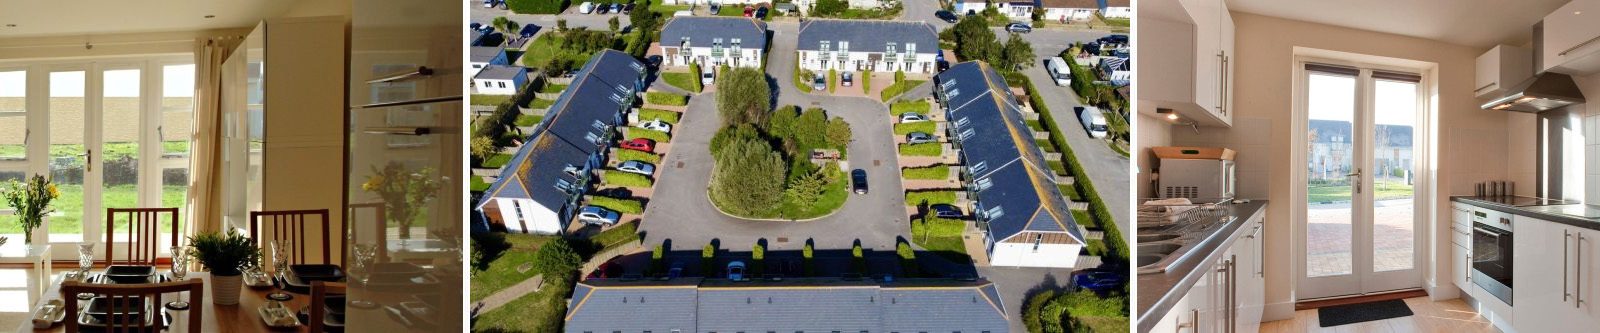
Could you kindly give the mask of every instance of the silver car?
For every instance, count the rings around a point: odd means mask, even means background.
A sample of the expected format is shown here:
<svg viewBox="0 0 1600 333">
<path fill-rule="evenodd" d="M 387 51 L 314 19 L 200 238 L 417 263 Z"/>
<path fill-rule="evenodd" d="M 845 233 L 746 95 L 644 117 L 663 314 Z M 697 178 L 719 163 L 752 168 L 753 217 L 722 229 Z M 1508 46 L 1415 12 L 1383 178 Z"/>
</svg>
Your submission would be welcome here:
<svg viewBox="0 0 1600 333">
<path fill-rule="evenodd" d="M 593 206 L 584 206 L 578 216 L 579 221 L 586 224 L 597 225 L 615 225 L 620 217 L 618 213 L 605 208 Z"/>
<path fill-rule="evenodd" d="M 635 160 L 630 160 L 621 163 L 617 168 L 617 170 L 625 172 L 648 176 L 652 176 L 654 171 L 654 167 L 652 164 Z"/>
<path fill-rule="evenodd" d="M 899 115 L 899 122 L 904 123 L 916 122 L 929 121 L 928 117 L 919 113 L 911 112 L 906 112 Z"/>
<path fill-rule="evenodd" d="M 654 120 L 648 121 L 641 124 L 637 126 L 644 129 L 670 133 L 672 125 L 659 119 Z"/>
<path fill-rule="evenodd" d="M 921 132 L 912 132 L 907 134 L 906 139 L 907 143 L 910 144 L 930 143 L 938 141 L 933 135 L 927 133 Z"/>
</svg>

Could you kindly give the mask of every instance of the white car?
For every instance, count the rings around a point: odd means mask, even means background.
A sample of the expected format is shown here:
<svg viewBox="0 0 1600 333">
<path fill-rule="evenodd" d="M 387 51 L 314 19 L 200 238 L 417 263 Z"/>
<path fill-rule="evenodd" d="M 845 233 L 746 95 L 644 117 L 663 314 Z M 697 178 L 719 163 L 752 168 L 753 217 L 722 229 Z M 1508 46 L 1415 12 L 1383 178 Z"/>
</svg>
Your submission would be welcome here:
<svg viewBox="0 0 1600 333">
<path fill-rule="evenodd" d="M 899 122 L 902 123 L 918 122 L 929 121 L 927 117 L 921 114 L 913 112 L 908 112 L 900 114 L 899 118 Z"/>
<path fill-rule="evenodd" d="M 649 121 L 645 122 L 638 125 L 639 128 L 669 133 L 671 132 L 672 125 L 659 119 Z"/>
<path fill-rule="evenodd" d="M 714 84 L 715 76 L 715 69 L 711 66 L 702 66 L 701 81 L 703 85 L 709 85 Z"/>
<path fill-rule="evenodd" d="M 653 176 L 654 168 L 652 164 L 636 160 L 629 160 L 621 163 L 617 168 L 617 170 L 625 172 L 638 174 L 648 176 Z"/>
<path fill-rule="evenodd" d="M 595 8 L 594 4 L 590 2 L 583 2 L 578 9 L 580 13 L 585 14 L 590 14 L 594 12 Z"/>
<path fill-rule="evenodd" d="M 678 11 L 673 14 L 674 17 L 678 17 L 693 16 L 693 12 L 688 10 L 684 10 L 682 11 Z"/>
<path fill-rule="evenodd" d="M 584 206 L 581 210 L 578 216 L 579 221 L 586 224 L 597 225 L 613 225 L 617 223 L 620 217 L 618 213 L 614 211 L 605 208 L 593 206 Z"/>
</svg>

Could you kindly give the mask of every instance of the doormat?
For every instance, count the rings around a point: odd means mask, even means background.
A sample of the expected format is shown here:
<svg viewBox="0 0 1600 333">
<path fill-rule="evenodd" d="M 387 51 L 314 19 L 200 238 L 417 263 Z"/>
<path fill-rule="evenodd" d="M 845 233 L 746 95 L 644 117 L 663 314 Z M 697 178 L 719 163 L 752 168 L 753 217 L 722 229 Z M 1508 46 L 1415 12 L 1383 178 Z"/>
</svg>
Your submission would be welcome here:
<svg viewBox="0 0 1600 333">
<path fill-rule="evenodd" d="M 1319 322 L 1321 327 L 1328 327 L 1409 316 L 1414 314 L 1402 299 L 1371 302 L 1324 307 L 1318 309 Z"/>
</svg>

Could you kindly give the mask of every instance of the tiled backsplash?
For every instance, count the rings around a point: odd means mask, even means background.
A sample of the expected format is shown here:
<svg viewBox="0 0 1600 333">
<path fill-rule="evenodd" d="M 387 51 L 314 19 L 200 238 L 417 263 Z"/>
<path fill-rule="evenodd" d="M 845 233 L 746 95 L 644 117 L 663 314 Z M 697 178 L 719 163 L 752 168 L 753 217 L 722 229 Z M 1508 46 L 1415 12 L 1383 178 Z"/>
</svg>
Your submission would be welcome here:
<svg viewBox="0 0 1600 333">
<path fill-rule="evenodd" d="M 1187 127 L 1172 127 L 1171 142 L 1173 146 L 1221 147 L 1236 150 L 1236 197 L 1242 198 L 1265 199 L 1269 197 L 1270 167 L 1273 155 L 1271 148 L 1273 128 L 1271 118 L 1245 117 L 1236 115 L 1233 121 L 1233 127 L 1225 129 L 1217 128 L 1199 128 L 1199 134 Z"/>
</svg>

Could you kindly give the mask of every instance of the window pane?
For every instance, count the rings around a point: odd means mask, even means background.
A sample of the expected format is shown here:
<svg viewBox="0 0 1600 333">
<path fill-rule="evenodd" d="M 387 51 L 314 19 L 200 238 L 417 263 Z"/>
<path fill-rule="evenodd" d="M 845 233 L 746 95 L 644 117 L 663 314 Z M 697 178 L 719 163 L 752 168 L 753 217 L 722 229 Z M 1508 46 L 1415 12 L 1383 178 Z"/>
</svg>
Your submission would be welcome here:
<svg viewBox="0 0 1600 333">
<path fill-rule="evenodd" d="M 85 104 L 86 72 L 80 71 L 50 72 L 49 79 L 49 118 L 50 122 L 49 149 L 49 169 L 52 179 L 58 186 L 60 197 L 51 205 L 57 210 L 47 220 L 51 242 L 70 242 L 81 241 L 84 198 L 83 184 L 85 165 L 82 155 L 85 151 Z"/>
<path fill-rule="evenodd" d="M 1311 73 L 1308 78 L 1308 165 L 1306 257 L 1307 277 L 1316 277 L 1349 274 L 1353 273 L 1352 248 L 1352 192 L 1351 179 L 1346 176 L 1352 169 L 1352 161 L 1355 156 L 1352 144 L 1352 125 L 1355 112 L 1355 78 Z"/>
<path fill-rule="evenodd" d="M 0 72 L 0 161 L 9 160 L 20 160 L 26 158 L 26 150 L 23 144 L 27 134 L 25 97 L 26 93 L 26 71 L 16 71 Z"/>
<path fill-rule="evenodd" d="M 102 151 L 97 157 L 101 158 L 103 189 L 101 195 L 103 208 L 139 208 L 138 196 L 139 172 L 139 129 L 142 99 L 140 95 L 141 79 L 139 69 L 104 71 L 102 81 L 102 119 L 101 123 Z M 120 242 L 126 239 L 129 221 L 125 213 L 118 216 L 112 216 L 117 234 L 115 239 Z M 92 224 L 90 228 L 104 228 Z"/>
<path fill-rule="evenodd" d="M 1373 176 L 1374 189 L 1373 270 L 1377 272 L 1410 269 L 1414 267 L 1414 225 L 1413 204 L 1414 182 L 1412 166 L 1413 156 L 1413 129 L 1416 124 L 1418 100 L 1417 83 L 1380 80 L 1374 82 L 1375 114 Z"/>
<path fill-rule="evenodd" d="M 162 76 L 163 87 L 161 115 L 159 134 L 162 145 L 162 152 L 159 162 L 161 185 L 160 207 L 183 208 L 188 194 L 189 168 L 189 149 L 193 118 L 194 64 L 164 66 Z M 178 218 L 181 232 L 184 215 L 180 214 Z M 171 230 L 164 226 L 161 230 Z"/>
</svg>

